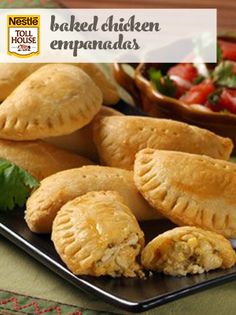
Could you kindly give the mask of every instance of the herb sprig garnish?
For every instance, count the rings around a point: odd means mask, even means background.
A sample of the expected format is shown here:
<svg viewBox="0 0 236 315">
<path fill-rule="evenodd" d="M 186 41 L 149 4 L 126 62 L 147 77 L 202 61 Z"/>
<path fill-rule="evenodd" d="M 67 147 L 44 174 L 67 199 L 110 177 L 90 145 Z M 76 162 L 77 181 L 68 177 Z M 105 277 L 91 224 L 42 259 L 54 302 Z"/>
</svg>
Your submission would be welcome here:
<svg viewBox="0 0 236 315">
<path fill-rule="evenodd" d="M 152 81 L 158 91 L 164 95 L 174 97 L 176 92 L 176 87 L 174 83 L 170 78 L 168 75 L 164 76 L 162 75 L 161 71 L 154 68 L 150 68 L 148 72 L 150 80 Z"/>
<path fill-rule="evenodd" d="M 11 210 L 17 206 L 22 207 L 25 203 L 30 194 L 31 190 L 38 187 L 39 183 L 33 176 L 23 169 L 8 161 L 0 158 L 0 211 L 4 211 Z"/>
</svg>

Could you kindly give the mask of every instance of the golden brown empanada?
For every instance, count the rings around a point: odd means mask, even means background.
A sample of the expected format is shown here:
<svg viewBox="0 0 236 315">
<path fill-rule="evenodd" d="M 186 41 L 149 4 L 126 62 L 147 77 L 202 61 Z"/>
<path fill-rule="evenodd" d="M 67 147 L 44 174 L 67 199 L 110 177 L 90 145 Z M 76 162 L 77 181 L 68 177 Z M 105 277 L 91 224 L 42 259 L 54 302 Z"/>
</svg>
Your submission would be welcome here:
<svg viewBox="0 0 236 315">
<path fill-rule="evenodd" d="M 33 72 L 42 66 L 42 64 L 38 63 L 37 64 L 31 63 L 32 64 L 26 63 L 1 63 L 0 66 L 0 101 L 2 101 L 9 96 L 14 89 L 27 77 Z"/>
<path fill-rule="evenodd" d="M 94 140 L 97 147 L 101 162 L 105 165 L 123 168 L 131 170 L 133 166 L 135 155 L 139 150 L 149 147 L 154 149 L 180 151 L 199 154 L 204 154 L 216 158 L 227 160 L 232 152 L 233 145 L 231 140 L 227 138 L 223 138 L 207 130 L 172 120 L 161 119 L 145 117 L 128 116 L 122 117 L 106 117 L 95 124 L 94 129 Z"/>
<path fill-rule="evenodd" d="M 53 223 L 52 234 L 52 239 L 59 255 L 70 270 L 77 275 L 88 275 L 97 276 L 108 275 L 114 277 L 124 276 L 127 277 L 133 277 L 141 272 L 141 267 L 137 261 L 137 258 L 144 244 L 144 236 L 134 216 L 130 210 L 123 202 L 122 198 L 118 193 L 109 191 L 105 192 L 90 192 L 65 204 L 58 213 Z"/>
<path fill-rule="evenodd" d="M 63 170 L 79 167 L 84 165 L 93 164 L 90 160 L 81 156 L 59 149 L 52 145 L 43 142 L 39 140 L 37 141 L 27 141 L 17 142 L 6 140 L 0 140 L 0 157 L 9 161 L 21 167 L 26 170 L 36 178 L 40 180 L 48 176 Z"/>
<path fill-rule="evenodd" d="M 110 107 L 102 106 L 101 110 L 98 113 L 90 123 L 82 128 L 70 134 L 62 136 L 52 137 L 43 140 L 60 148 L 68 150 L 72 152 L 77 153 L 90 159 L 94 161 L 99 161 L 99 159 L 96 147 L 93 141 L 93 124 L 95 120 L 100 119 L 100 117 L 109 116 L 119 115 L 123 115 L 123 114 Z"/>
<path fill-rule="evenodd" d="M 102 106 L 101 110 L 98 112 L 94 119 L 96 119 L 98 117 L 102 117 L 119 116 L 125 116 L 125 115 L 117 110 L 114 109 L 114 108 L 106 106 Z"/>
<path fill-rule="evenodd" d="M 145 149 L 137 153 L 134 168 L 134 179 L 137 187 L 147 201 L 155 208 L 172 221 L 179 225 L 191 225 L 200 227 L 220 233 L 227 237 L 236 238 L 236 164 L 211 158 L 210 157 L 171 151 L 162 151 L 150 149 Z"/>
<path fill-rule="evenodd" d="M 142 253 L 141 260 L 144 267 L 153 271 L 162 272 L 169 275 L 178 276 L 185 276 L 188 274 L 198 274 L 215 269 L 226 269 L 232 267 L 236 261 L 236 255 L 229 241 L 219 234 L 212 232 L 203 230 L 199 228 L 185 226 L 187 227 L 178 227 L 159 235 L 146 245 Z"/>
<path fill-rule="evenodd" d="M 24 80 L 0 106 L 0 138 L 15 140 L 31 140 L 49 137 L 68 134 L 84 126 L 89 123 L 101 108 L 102 99 L 102 95 L 99 89 L 90 78 L 90 77 L 77 67 L 71 65 L 59 64 L 52 64 L 41 67 Z"/>
<path fill-rule="evenodd" d="M 2 101 L 11 94 L 12 91 L 25 79 L 36 70 L 45 64 L 39 63 L 23 63 L 19 64 L 7 63 L 0 63 L 0 101 Z M 100 89 L 103 95 L 103 104 L 109 105 L 116 104 L 119 100 L 119 95 L 116 86 L 107 77 L 97 64 L 89 63 L 77 63 L 73 65 L 78 67 L 88 74 L 94 82 Z"/>
<path fill-rule="evenodd" d="M 138 191 L 134 184 L 133 177 L 133 172 L 116 168 L 97 166 L 87 166 L 82 168 L 73 169 L 58 173 L 43 180 L 39 188 L 35 190 L 28 200 L 26 206 L 25 218 L 29 227 L 33 232 L 42 233 L 47 233 L 51 232 L 52 223 L 58 211 L 66 202 L 91 191 L 111 190 L 119 192 L 122 196 L 126 205 L 130 208 L 138 220 L 146 220 L 158 218 L 160 217 L 152 207 L 146 202 Z"/>
<path fill-rule="evenodd" d="M 105 74 L 100 68 L 97 64 L 89 63 L 76 63 L 78 64 L 74 64 L 77 66 L 89 75 L 90 77 L 94 82 L 100 89 L 102 91 L 103 97 L 103 102 L 105 105 L 109 105 L 116 104 L 119 100 L 120 98 L 117 89 L 115 85 Z"/>
</svg>

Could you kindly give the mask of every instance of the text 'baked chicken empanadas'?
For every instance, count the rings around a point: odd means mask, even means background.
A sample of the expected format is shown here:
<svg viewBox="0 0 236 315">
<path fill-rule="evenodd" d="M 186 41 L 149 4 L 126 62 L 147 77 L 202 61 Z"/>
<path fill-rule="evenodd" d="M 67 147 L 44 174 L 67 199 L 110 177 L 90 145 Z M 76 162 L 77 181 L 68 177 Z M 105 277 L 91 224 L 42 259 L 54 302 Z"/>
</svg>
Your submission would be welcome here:
<svg viewBox="0 0 236 315">
<path fill-rule="evenodd" d="M 31 231 L 38 233 L 50 233 L 51 231 L 52 223 L 57 213 L 65 203 L 77 197 L 92 191 L 111 190 L 119 192 L 123 198 L 125 203 L 131 210 L 138 220 L 148 220 L 161 218 L 160 216 L 144 199 L 135 186 L 133 178 L 133 172 L 116 168 L 107 167 L 97 166 L 89 166 L 63 171 L 46 178 L 40 183 L 40 187 L 34 191 L 27 201 L 25 216 L 26 221 Z"/>
<path fill-rule="evenodd" d="M 122 198 L 118 193 L 109 191 L 101 192 L 90 192 L 65 204 L 58 213 L 53 223 L 52 234 L 52 240 L 59 255 L 70 270 L 77 275 L 88 275 L 97 276 L 108 275 L 114 277 L 124 276 L 127 277 L 133 277 L 137 275 L 142 275 L 141 267 L 137 260 L 141 250 L 144 245 L 144 235 L 140 228 L 136 219 L 130 210 L 123 202 Z"/>
<path fill-rule="evenodd" d="M 201 227 L 205 229 L 214 231 L 230 238 L 236 238 L 236 164 L 203 156 L 179 152 L 148 149 L 144 149 L 137 153 L 134 168 L 134 178 L 136 186 L 148 202 L 165 216 L 178 225 L 188 225 Z"/>
<path fill-rule="evenodd" d="M 232 152 L 233 146 L 232 141 L 228 138 L 221 137 L 207 130 L 172 120 L 132 116 L 126 116 L 122 117 L 106 117 L 95 124 L 94 129 L 94 139 L 102 164 L 132 170 L 136 152 L 148 147 L 154 149 L 178 151 L 200 154 L 204 154 L 215 158 L 227 160 Z"/>
<path fill-rule="evenodd" d="M 215 269 L 226 269 L 232 267 L 236 261 L 236 255 L 229 241 L 221 235 L 213 232 L 194 227 L 178 227 L 159 235 L 146 245 L 142 253 L 141 260 L 144 267 L 149 270 L 160 272 L 162 272 L 168 275 L 179 276 L 185 276 L 188 274 L 198 274 Z"/>
<path fill-rule="evenodd" d="M 89 123 L 101 108 L 102 100 L 102 94 L 100 90 L 90 78 L 87 74 L 77 67 L 71 65 L 61 64 L 52 64 L 41 67 L 25 79 L 5 100 L 0 107 L 0 138 L 15 140 L 32 140 L 55 136 L 68 134 L 84 126 Z"/>
<path fill-rule="evenodd" d="M 59 149 L 54 146 L 39 140 L 37 141 L 23 141 L 17 142 L 6 140 L 0 140 L 0 157 L 9 161 L 21 167 L 26 170 L 37 179 L 41 180 L 48 176 L 63 170 L 79 167 L 84 165 L 93 164 L 90 160 L 79 155 L 71 153 L 65 150 Z"/>
</svg>

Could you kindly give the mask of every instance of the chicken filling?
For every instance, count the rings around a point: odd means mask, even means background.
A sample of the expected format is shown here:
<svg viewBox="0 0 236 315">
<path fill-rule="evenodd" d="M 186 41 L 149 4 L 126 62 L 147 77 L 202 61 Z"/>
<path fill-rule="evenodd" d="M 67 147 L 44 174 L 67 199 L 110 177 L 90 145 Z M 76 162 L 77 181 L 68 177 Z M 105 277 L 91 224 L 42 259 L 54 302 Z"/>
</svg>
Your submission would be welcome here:
<svg viewBox="0 0 236 315">
<path fill-rule="evenodd" d="M 176 241 L 169 240 L 156 250 L 153 260 L 151 264 L 154 270 L 163 272 L 166 274 L 177 276 L 184 276 L 188 274 L 199 274 L 211 270 L 219 268 L 222 266 L 223 260 L 219 252 L 215 249 L 213 247 L 210 242 L 203 238 L 191 235 L 185 235 L 180 239 Z"/>
<path fill-rule="evenodd" d="M 116 244 L 110 243 L 104 253 L 103 257 L 99 260 L 95 262 L 94 267 L 94 273 L 97 275 L 109 275 L 113 277 L 125 276 L 126 277 L 133 277 L 138 275 L 142 277 L 143 274 L 141 270 L 141 267 L 137 260 L 141 250 L 142 246 L 138 234 L 132 233 L 128 238 L 124 239 L 122 243 Z"/>
</svg>

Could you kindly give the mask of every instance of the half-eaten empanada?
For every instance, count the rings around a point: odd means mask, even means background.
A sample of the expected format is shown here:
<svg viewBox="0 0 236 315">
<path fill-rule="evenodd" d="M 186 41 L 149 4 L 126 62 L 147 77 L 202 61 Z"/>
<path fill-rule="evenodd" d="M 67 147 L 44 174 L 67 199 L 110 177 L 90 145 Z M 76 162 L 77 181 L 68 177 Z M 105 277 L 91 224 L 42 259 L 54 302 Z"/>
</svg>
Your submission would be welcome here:
<svg viewBox="0 0 236 315">
<path fill-rule="evenodd" d="M 140 274 L 142 275 L 141 267 L 137 260 L 144 243 L 144 236 L 139 226 L 137 221 L 118 193 L 109 191 L 105 192 L 90 192 L 65 204 L 58 213 L 53 223 L 52 234 L 52 239 L 59 255 L 70 270 L 77 275 L 88 275 L 97 276 L 108 275 L 114 277 L 124 276 L 127 277 L 133 277 Z"/>
<path fill-rule="evenodd" d="M 232 267 L 236 261 L 236 255 L 229 241 L 219 234 L 194 227 L 178 227 L 159 235 L 146 245 L 142 253 L 141 261 L 145 268 L 153 271 L 162 272 L 168 275 L 177 276 L 185 276 L 188 274 L 197 274 L 216 269 L 226 269 Z"/>
</svg>

